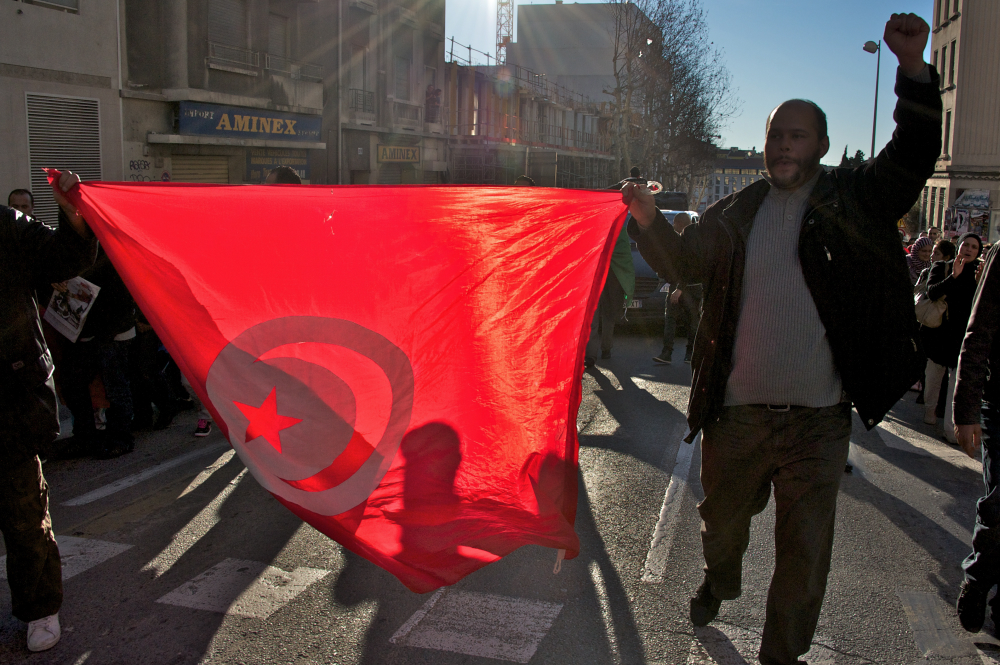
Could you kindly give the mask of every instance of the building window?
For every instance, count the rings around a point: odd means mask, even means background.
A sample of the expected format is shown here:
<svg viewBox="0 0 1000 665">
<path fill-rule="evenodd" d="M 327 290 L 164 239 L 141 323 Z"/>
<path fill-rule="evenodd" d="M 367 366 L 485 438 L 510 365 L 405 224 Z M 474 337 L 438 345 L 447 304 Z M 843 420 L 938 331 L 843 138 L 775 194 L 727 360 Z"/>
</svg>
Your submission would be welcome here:
<svg viewBox="0 0 1000 665">
<path fill-rule="evenodd" d="M 945 115 L 943 146 L 943 154 L 947 156 L 950 155 L 951 124 L 952 111 L 948 111 Z"/>
<path fill-rule="evenodd" d="M 942 14 L 945 10 L 944 6 L 949 0 L 937 0 L 937 4 L 935 12 L 935 26 L 940 26 L 942 21 Z"/>
<path fill-rule="evenodd" d="M 55 96 L 27 93 L 26 98 L 30 184 L 35 197 L 35 217 L 44 223 L 55 226 L 58 218 L 58 206 L 52 196 L 43 167 L 48 167 L 72 171 L 80 176 L 82 180 L 102 180 L 100 116 L 99 101 L 95 99 Z"/>
<path fill-rule="evenodd" d="M 945 85 L 945 77 L 942 72 L 944 68 L 947 59 L 948 45 L 943 45 L 941 51 L 941 68 L 939 71 L 942 89 Z"/>
<path fill-rule="evenodd" d="M 411 59 L 397 56 L 394 60 L 394 97 L 398 100 L 408 101 L 410 98 L 410 77 Z"/>
<path fill-rule="evenodd" d="M 248 44 L 248 33 L 247 10 L 245 0 L 209 0 L 208 9 L 208 38 L 211 42 L 239 48 L 246 48 Z"/>
<path fill-rule="evenodd" d="M 959 0 L 954 0 L 954 4 L 953 15 L 955 15 L 959 13 Z"/>
<path fill-rule="evenodd" d="M 932 64 L 934 68 L 935 69 L 939 71 L 940 71 L 938 64 L 938 56 L 939 52 L 938 50 L 934 50 L 933 55 Z"/>
<path fill-rule="evenodd" d="M 956 41 L 952 41 L 950 54 L 948 76 L 948 82 L 949 86 L 953 86 L 955 83 L 955 70 L 956 48 Z"/>
<path fill-rule="evenodd" d="M 289 42 L 289 18 L 275 14 L 269 14 L 268 21 L 268 53 L 277 56 L 287 58 L 290 56 Z"/>
</svg>

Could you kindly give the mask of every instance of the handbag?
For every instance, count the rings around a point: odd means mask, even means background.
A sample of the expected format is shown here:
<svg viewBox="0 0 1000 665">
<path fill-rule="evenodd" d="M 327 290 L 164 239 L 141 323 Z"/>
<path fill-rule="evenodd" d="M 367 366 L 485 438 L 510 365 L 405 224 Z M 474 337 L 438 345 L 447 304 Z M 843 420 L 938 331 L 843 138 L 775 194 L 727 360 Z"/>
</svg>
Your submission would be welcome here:
<svg viewBox="0 0 1000 665">
<path fill-rule="evenodd" d="M 915 310 L 917 321 L 924 326 L 928 328 L 936 328 L 941 326 L 948 309 L 948 305 L 944 296 L 936 300 L 932 300 L 924 291 L 915 296 Z"/>
</svg>

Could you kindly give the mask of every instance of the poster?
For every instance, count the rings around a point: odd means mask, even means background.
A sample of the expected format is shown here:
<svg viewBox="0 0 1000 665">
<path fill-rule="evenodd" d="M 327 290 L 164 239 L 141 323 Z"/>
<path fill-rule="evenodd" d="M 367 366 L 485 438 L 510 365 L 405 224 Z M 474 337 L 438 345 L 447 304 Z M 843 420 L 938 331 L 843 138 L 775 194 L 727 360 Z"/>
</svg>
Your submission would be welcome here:
<svg viewBox="0 0 1000 665">
<path fill-rule="evenodd" d="M 76 342 L 98 295 L 100 287 L 80 277 L 76 277 L 64 282 L 53 285 L 53 293 L 45 312 L 44 319 L 72 342 Z"/>
</svg>

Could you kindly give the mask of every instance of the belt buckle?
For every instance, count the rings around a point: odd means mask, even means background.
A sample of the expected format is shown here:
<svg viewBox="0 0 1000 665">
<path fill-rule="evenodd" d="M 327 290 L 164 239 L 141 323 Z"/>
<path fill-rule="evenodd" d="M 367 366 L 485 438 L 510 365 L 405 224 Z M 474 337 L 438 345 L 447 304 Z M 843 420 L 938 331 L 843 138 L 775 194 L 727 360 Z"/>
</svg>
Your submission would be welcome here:
<svg viewBox="0 0 1000 665">
<path fill-rule="evenodd" d="M 782 413 L 790 411 L 791 405 L 786 404 L 784 405 L 778 405 L 768 404 L 767 409 L 772 412 L 780 412 Z"/>
</svg>

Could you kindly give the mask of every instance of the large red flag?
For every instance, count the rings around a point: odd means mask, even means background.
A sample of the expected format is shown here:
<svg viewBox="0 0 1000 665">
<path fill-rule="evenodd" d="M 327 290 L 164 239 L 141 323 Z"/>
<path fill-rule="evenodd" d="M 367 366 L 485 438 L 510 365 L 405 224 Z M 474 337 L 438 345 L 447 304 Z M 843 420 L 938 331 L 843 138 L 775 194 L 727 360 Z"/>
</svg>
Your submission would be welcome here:
<svg viewBox="0 0 1000 665">
<path fill-rule="evenodd" d="M 626 214 L 618 193 L 533 188 L 435 187 L 218 186 L 186 184 L 84 183 L 73 198 L 156 331 L 255 478 L 284 505 L 323 533 L 393 573 L 409 588 L 422 593 L 450 583 L 528 543 L 566 550 L 570 558 L 580 550 L 574 530 L 578 441 L 575 428 L 586 339 L 614 244 Z"/>
</svg>

